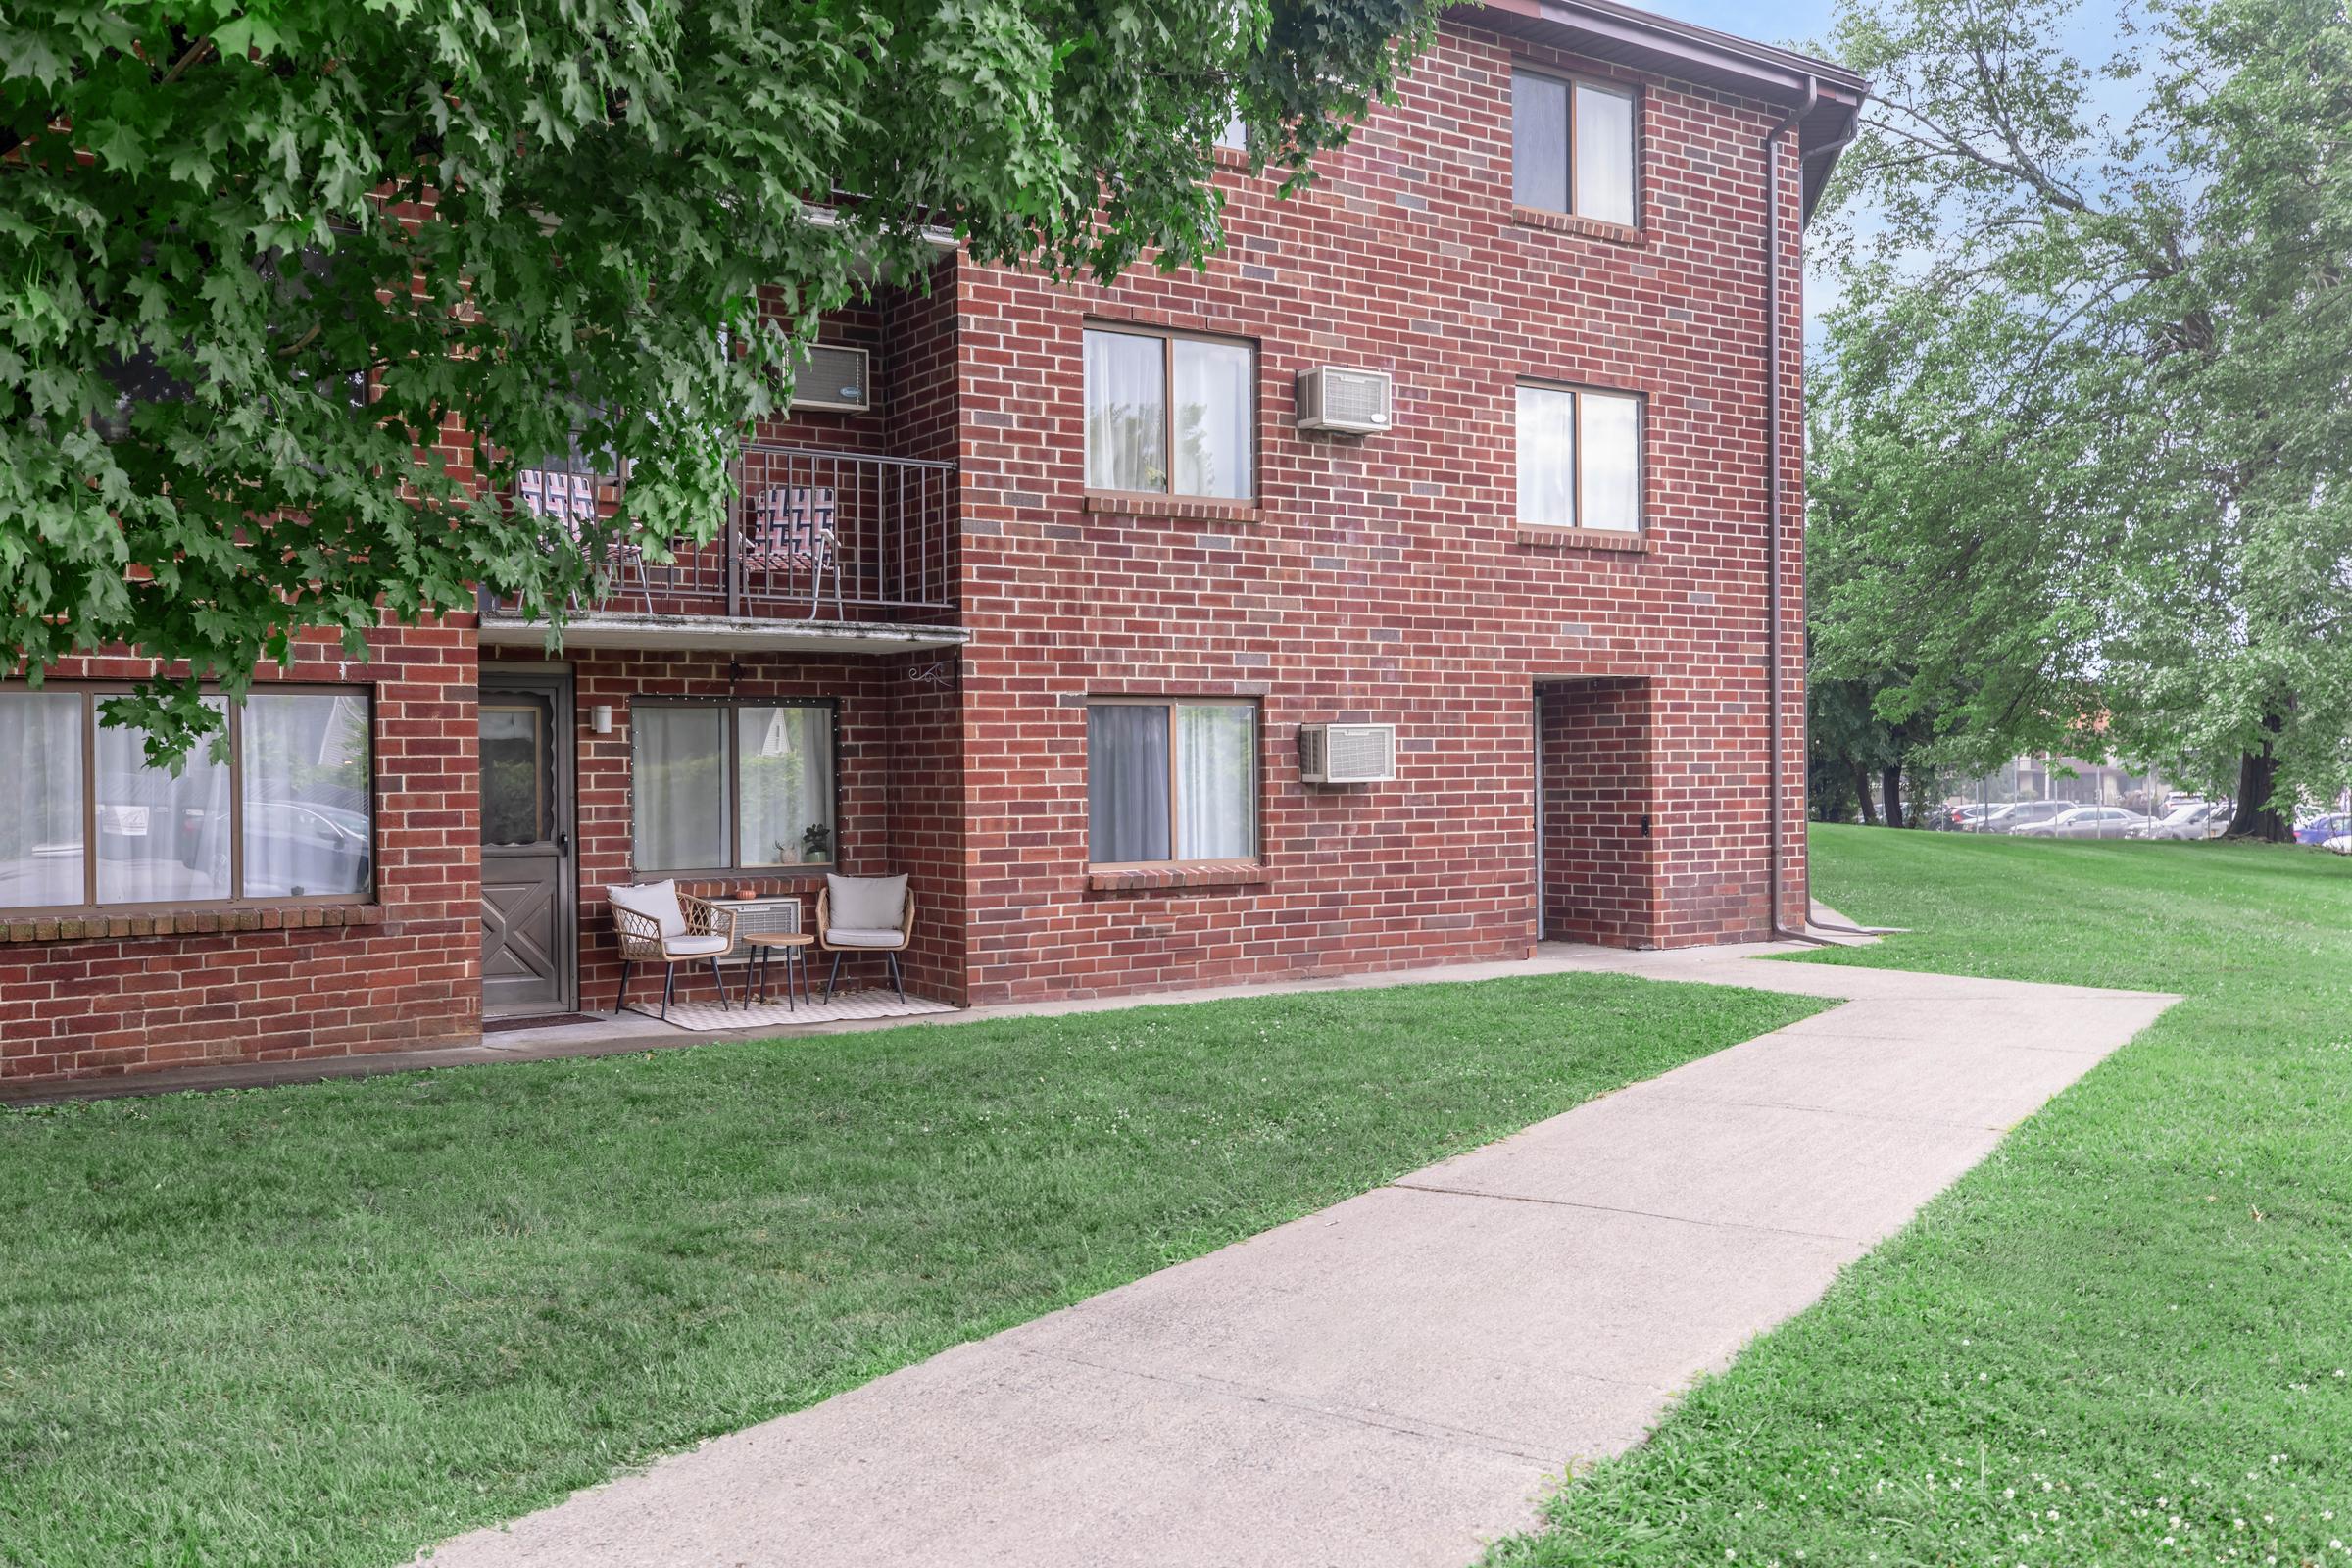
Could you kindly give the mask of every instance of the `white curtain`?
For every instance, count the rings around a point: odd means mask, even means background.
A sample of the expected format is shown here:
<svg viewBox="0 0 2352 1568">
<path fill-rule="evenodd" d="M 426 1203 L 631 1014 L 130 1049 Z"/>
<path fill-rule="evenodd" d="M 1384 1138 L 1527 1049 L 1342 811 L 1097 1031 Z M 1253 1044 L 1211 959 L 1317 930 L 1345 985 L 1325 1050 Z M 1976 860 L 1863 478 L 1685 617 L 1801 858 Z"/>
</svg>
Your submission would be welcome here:
<svg viewBox="0 0 2352 1568">
<path fill-rule="evenodd" d="M 1169 711 L 1166 706 L 1105 703 L 1088 709 L 1089 860 L 1099 864 L 1127 864 L 1169 859 Z"/>
<path fill-rule="evenodd" d="M 1526 73 L 1514 74 L 1512 86 L 1513 116 L 1512 147 L 1513 200 L 1519 206 L 1560 213 L 1568 210 L 1568 85 L 1560 79 Z"/>
<path fill-rule="evenodd" d="M 1118 491 L 1165 491 L 1168 483 L 1165 417 L 1164 341 L 1158 337 L 1089 329 L 1084 334 L 1084 354 L 1087 487 Z"/>
<path fill-rule="evenodd" d="M 1171 342 L 1177 440 L 1173 490 L 1179 494 L 1230 499 L 1248 498 L 1251 493 L 1253 399 L 1251 351 L 1244 345 L 1178 339 Z"/>
<path fill-rule="evenodd" d="M 1525 385 L 1518 387 L 1517 417 L 1518 522 L 1523 526 L 1565 527 L 1576 524 L 1574 487 L 1575 393 Z"/>
<path fill-rule="evenodd" d="M 0 693 L 0 907 L 26 908 L 80 906 L 85 904 L 82 732 L 84 698 L 76 692 Z"/>
<path fill-rule="evenodd" d="M 1641 526 L 1642 477 L 1640 456 L 1640 404 L 1635 397 L 1583 392 L 1582 431 L 1584 443 L 1579 521 L 1585 528 L 1635 531 Z"/>
<path fill-rule="evenodd" d="M 360 893 L 368 889 L 371 867 L 370 794 L 366 702 L 352 695 L 256 692 L 240 715 L 244 896 L 251 898 Z"/>
<path fill-rule="evenodd" d="M 635 867 L 637 874 L 728 868 L 730 859 L 729 788 L 724 754 L 726 710 L 713 706 L 637 704 L 631 710 Z"/>
<path fill-rule="evenodd" d="M 737 710 L 737 747 L 740 792 L 742 860 L 746 866 L 772 865 L 838 858 L 833 837 L 833 767 L 830 710 L 806 706 L 748 706 Z"/>
<path fill-rule="evenodd" d="M 1575 92 L 1576 211 L 1581 216 L 1631 226 L 1634 221 L 1634 97 L 1579 82 Z"/>
<path fill-rule="evenodd" d="M 1176 761 L 1178 776 L 1177 858 L 1183 859 L 1249 859 L 1255 856 L 1255 708 L 1242 704 L 1200 704 L 1176 707 Z"/>
<path fill-rule="evenodd" d="M 99 724 L 96 734 L 97 884 L 100 904 L 166 904 L 228 899 L 231 895 L 229 766 L 211 759 L 211 736 L 193 745 L 179 776 L 145 765 L 144 731 Z M 224 699 L 206 698 L 205 705 L 224 712 Z"/>
</svg>

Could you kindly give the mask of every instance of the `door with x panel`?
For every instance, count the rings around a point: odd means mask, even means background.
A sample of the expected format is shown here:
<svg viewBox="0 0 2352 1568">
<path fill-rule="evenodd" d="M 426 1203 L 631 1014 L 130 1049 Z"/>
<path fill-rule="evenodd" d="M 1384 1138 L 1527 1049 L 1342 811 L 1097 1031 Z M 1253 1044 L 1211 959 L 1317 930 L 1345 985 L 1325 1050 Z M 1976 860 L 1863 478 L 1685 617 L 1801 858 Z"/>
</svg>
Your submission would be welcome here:
<svg viewBox="0 0 2352 1568">
<path fill-rule="evenodd" d="M 486 666 L 479 699 L 482 963 L 484 1014 L 491 1017 L 565 1012 L 576 1008 L 576 882 L 571 856 L 571 697 L 568 677 L 557 673 L 493 675 Z"/>
</svg>

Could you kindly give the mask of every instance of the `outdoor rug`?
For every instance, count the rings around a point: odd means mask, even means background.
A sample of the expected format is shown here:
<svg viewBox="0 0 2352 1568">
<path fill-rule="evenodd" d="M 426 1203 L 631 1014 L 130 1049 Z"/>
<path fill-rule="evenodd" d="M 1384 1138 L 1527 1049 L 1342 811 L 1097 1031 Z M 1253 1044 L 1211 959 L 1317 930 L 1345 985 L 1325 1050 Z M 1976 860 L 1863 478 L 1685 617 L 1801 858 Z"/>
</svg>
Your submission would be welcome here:
<svg viewBox="0 0 2352 1568">
<path fill-rule="evenodd" d="M 903 1002 L 888 989 L 839 990 L 829 1004 L 823 1000 L 821 985 L 812 989 L 810 997 L 788 1008 L 780 991 L 771 993 L 768 1001 L 745 1005 L 738 996 L 723 1011 L 716 1001 L 682 1003 L 671 1005 L 667 1023 L 694 1032 L 741 1031 L 851 1020 L 864 1020 L 956 1012 L 953 1004 L 910 996 Z M 656 1015 L 659 1007 L 646 1009 L 648 1017 Z"/>
</svg>

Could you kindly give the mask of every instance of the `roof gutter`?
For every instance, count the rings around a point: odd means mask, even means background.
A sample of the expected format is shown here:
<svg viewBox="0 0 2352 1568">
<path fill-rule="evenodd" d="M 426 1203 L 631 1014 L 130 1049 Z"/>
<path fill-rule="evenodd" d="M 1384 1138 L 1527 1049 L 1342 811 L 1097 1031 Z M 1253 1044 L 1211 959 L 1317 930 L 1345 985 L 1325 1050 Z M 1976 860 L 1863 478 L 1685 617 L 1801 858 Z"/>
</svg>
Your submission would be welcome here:
<svg viewBox="0 0 2352 1568">
<path fill-rule="evenodd" d="M 1786 733 L 1783 612 L 1783 536 L 1785 521 L 1782 388 L 1783 384 L 1780 260 L 1782 229 L 1780 141 L 1813 111 L 1820 99 L 1819 79 L 1807 74 L 1801 101 L 1765 135 L 1764 315 L 1766 394 L 1767 538 L 1766 542 L 1767 616 L 1766 640 L 1768 746 L 1768 802 L 1767 905 L 1771 937 L 1802 934 L 1787 930 L 1784 906 L 1785 819 L 1787 812 L 1784 750 Z"/>
</svg>

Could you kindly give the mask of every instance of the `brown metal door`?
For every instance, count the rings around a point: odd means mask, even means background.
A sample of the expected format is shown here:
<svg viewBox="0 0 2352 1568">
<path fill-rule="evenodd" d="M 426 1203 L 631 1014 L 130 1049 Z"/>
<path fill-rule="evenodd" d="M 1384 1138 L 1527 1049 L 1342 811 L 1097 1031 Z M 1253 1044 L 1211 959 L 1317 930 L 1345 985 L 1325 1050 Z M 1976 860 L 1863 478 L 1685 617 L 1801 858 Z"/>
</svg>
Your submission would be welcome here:
<svg viewBox="0 0 2352 1568">
<path fill-rule="evenodd" d="M 572 1011 L 576 1005 L 576 885 L 571 858 L 571 704 L 568 678 L 559 674 L 493 675 L 485 668 L 478 709 L 480 784 L 483 1012 L 490 1017 Z"/>
</svg>

